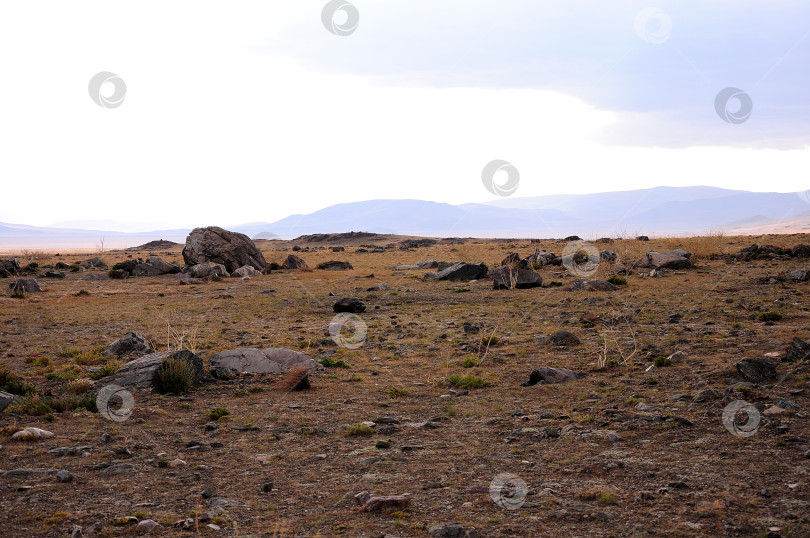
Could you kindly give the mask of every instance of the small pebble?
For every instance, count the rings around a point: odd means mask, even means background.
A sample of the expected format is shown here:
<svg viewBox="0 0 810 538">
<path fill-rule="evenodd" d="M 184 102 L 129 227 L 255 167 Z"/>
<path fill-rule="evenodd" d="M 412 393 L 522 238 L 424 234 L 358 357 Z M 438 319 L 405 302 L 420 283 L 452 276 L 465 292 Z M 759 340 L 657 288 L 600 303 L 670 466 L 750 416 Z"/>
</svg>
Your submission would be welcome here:
<svg viewBox="0 0 810 538">
<path fill-rule="evenodd" d="M 391 444 L 390 442 L 383 440 L 378 440 L 375 445 L 377 449 L 378 448 L 381 449 L 385 449 L 390 448 Z"/>
<path fill-rule="evenodd" d="M 65 470 L 61 470 L 57 472 L 56 477 L 57 481 L 64 483 L 73 481 L 74 477 L 71 473 Z"/>
<path fill-rule="evenodd" d="M 271 482 L 267 482 L 262 485 L 262 491 L 265 493 L 269 493 L 273 490 L 274 484 L 272 481 Z"/>
</svg>

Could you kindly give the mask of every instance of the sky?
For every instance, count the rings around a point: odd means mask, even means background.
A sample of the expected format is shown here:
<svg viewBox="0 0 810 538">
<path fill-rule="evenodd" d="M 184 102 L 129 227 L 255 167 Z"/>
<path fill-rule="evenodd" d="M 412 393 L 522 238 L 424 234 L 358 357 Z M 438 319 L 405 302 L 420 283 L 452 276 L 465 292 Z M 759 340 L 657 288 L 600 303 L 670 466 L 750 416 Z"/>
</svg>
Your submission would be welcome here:
<svg viewBox="0 0 810 538">
<path fill-rule="evenodd" d="M 508 2 L 473 0 L 315 0 L 123 2 L 0 2 L 0 71 L 0 175 L 5 186 L 0 221 L 41 226 L 78 221 L 104 221 L 125 230 L 266 222 L 340 203 L 381 198 L 412 198 L 457 204 L 492 201 L 504 194 L 515 197 L 612 191 L 661 186 L 707 185 L 755 191 L 796 192 L 810 188 L 810 3 L 799 1 L 632 2 L 512 0 Z M 520 176 L 515 189 L 488 189 L 482 173 L 495 160 L 505 161 Z M 489 185 L 505 185 L 508 179 L 506 168 L 489 178 Z"/>
</svg>

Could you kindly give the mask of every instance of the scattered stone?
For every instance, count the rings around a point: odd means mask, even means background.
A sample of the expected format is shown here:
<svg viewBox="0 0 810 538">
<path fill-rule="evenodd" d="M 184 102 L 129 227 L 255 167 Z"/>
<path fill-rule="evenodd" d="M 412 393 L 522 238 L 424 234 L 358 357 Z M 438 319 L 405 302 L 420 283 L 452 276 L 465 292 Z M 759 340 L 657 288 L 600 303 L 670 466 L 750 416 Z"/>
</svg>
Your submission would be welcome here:
<svg viewBox="0 0 810 538">
<path fill-rule="evenodd" d="M 232 272 L 241 267 L 248 265 L 262 271 L 266 270 L 267 264 L 263 255 L 252 240 L 244 234 L 229 231 L 213 226 L 204 228 L 196 228 L 188 235 L 182 254 L 186 265 L 194 266 L 208 262 L 212 262 L 223 265 L 227 272 Z"/>
<path fill-rule="evenodd" d="M 224 278 L 230 276 L 225 265 L 213 262 L 205 262 L 203 263 L 195 264 L 188 269 L 188 274 L 191 278 L 200 279 L 209 279 L 215 276 L 222 277 Z"/>
<path fill-rule="evenodd" d="M 577 372 L 564 368 L 542 367 L 531 372 L 528 382 L 520 386 L 532 386 L 538 384 L 552 384 L 575 380 L 583 377 L 587 374 Z"/>
<path fill-rule="evenodd" d="M 441 281 L 468 281 L 481 279 L 486 277 L 489 271 L 485 263 L 471 264 L 463 262 L 459 262 L 437 272 L 430 272 L 425 274 L 425 279 Z"/>
<path fill-rule="evenodd" d="M 419 262 L 416 264 L 405 265 L 401 265 L 394 267 L 394 270 L 411 270 L 430 269 L 434 269 L 438 268 L 439 264 L 436 260 L 431 259 Z"/>
<path fill-rule="evenodd" d="M 550 336 L 548 339 L 549 343 L 556 346 L 563 347 L 578 345 L 581 343 L 578 337 L 572 333 L 568 331 L 558 331 Z"/>
<path fill-rule="evenodd" d="M 118 463 L 110 465 L 102 470 L 102 475 L 115 475 L 132 473 L 136 473 L 138 471 L 133 464 L 129 463 Z"/>
<path fill-rule="evenodd" d="M 384 496 L 372 496 L 367 500 L 362 509 L 365 512 L 390 511 L 404 510 L 408 508 L 410 503 L 410 494 L 407 493 L 402 495 Z"/>
<path fill-rule="evenodd" d="M 17 432 L 12 435 L 12 439 L 22 439 L 26 440 L 31 439 L 43 439 L 55 437 L 53 433 L 49 431 L 33 427 L 29 427 Z"/>
<path fill-rule="evenodd" d="M 362 313 L 366 310 L 366 306 L 358 297 L 347 297 L 339 299 L 333 306 L 333 312 L 340 313 L 346 312 L 351 313 Z"/>
<path fill-rule="evenodd" d="M 480 534 L 474 527 L 454 523 L 452 524 L 446 524 L 430 527 L 428 536 L 431 538 L 481 538 Z"/>
<path fill-rule="evenodd" d="M 390 288 L 389 287 L 388 285 L 384 283 L 380 283 L 376 285 L 366 289 L 366 291 L 370 292 L 379 291 L 384 291 Z"/>
<path fill-rule="evenodd" d="M 156 529 L 160 529 L 164 528 L 163 526 L 151 519 L 146 519 L 137 523 L 135 529 L 142 531 L 150 531 Z"/>
<path fill-rule="evenodd" d="M 74 456 L 83 454 L 93 449 L 94 447 L 87 445 L 80 446 L 76 445 L 77 446 L 60 447 L 52 449 L 48 451 L 51 454 L 59 456 Z"/>
<path fill-rule="evenodd" d="M 390 442 L 383 440 L 379 440 L 375 442 L 375 447 L 379 449 L 386 449 L 390 448 L 391 444 Z"/>
<path fill-rule="evenodd" d="M 271 481 L 262 484 L 262 492 L 267 493 L 273 492 L 272 491 L 274 487 L 274 483 Z"/>
<path fill-rule="evenodd" d="M 21 268 L 18 258 L 13 258 L 9 260 L 0 260 L 0 278 L 6 278 L 17 274 L 20 272 Z"/>
<path fill-rule="evenodd" d="M 618 287 L 608 282 L 595 279 L 577 279 L 572 284 L 573 290 L 594 291 L 616 291 Z"/>
<path fill-rule="evenodd" d="M 806 270 L 795 270 L 789 272 L 789 278 L 794 281 L 803 282 L 810 280 L 810 271 Z"/>
<path fill-rule="evenodd" d="M 110 344 L 102 351 L 102 355 L 110 357 L 115 356 L 120 357 L 126 355 L 130 355 L 138 357 L 153 352 L 152 348 L 144 336 L 136 332 L 129 332 L 129 333 Z"/>
<path fill-rule="evenodd" d="M 793 410 L 797 411 L 800 410 L 800 406 L 794 402 L 790 400 L 786 399 L 780 399 L 776 401 L 775 405 L 780 408 L 787 410 Z"/>
<path fill-rule="evenodd" d="M 232 272 L 231 277 L 235 278 L 239 277 L 240 278 L 255 276 L 262 273 L 251 266 L 247 265 L 239 268 Z"/>
<path fill-rule="evenodd" d="M 72 528 L 71 533 L 71 538 L 83 538 L 82 527 L 78 525 L 74 525 Z"/>
<path fill-rule="evenodd" d="M 61 470 L 56 473 L 56 478 L 58 482 L 65 483 L 73 481 L 74 477 L 69 471 L 65 470 Z"/>
<path fill-rule="evenodd" d="M 506 265 L 491 271 L 493 282 L 493 289 L 528 289 L 542 286 L 542 279 L 539 274 L 531 270 Z"/>
<path fill-rule="evenodd" d="M 712 389 L 706 389 L 699 391 L 692 401 L 694 403 L 700 403 L 712 400 L 722 399 L 722 395 L 719 391 Z"/>
<path fill-rule="evenodd" d="M 281 266 L 281 269 L 294 270 L 309 270 L 309 267 L 303 259 L 293 254 L 289 254 Z"/>
<path fill-rule="evenodd" d="M 609 431 L 611 432 L 606 433 L 605 437 L 608 441 L 612 442 L 616 442 L 621 440 L 622 438 L 620 434 L 614 431 Z"/>
<path fill-rule="evenodd" d="M 353 269 L 352 263 L 341 261 L 332 260 L 318 264 L 317 268 L 321 270 L 349 270 Z"/>
<path fill-rule="evenodd" d="M 680 249 L 658 253 L 656 252 L 647 252 L 644 257 L 631 264 L 633 268 L 666 269 L 686 269 L 692 267 L 691 259 L 691 253 L 690 252 Z"/>
<path fill-rule="evenodd" d="M 735 364 L 736 369 L 744 379 L 753 383 L 759 383 L 765 381 L 775 380 L 777 375 L 776 369 L 776 365 L 771 359 L 763 357 L 751 357 L 744 358 Z"/>
<path fill-rule="evenodd" d="M 668 356 L 667 359 L 669 361 L 673 364 L 675 364 L 687 358 L 687 353 L 683 351 L 676 351 Z"/>
<path fill-rule="evenodd" d="M 614 251 L 605 249 L 605 250 L 600 251 L 600 261 L 611 263 L 612 262 L 616 262 L 618 259 L 618 254 Z"/>
<path fill-rule="evenodd" d="M 797 337 L 794 338 L 787 350 L 785 355 L 782 360 L 786 362 L 790 362 L 810 360 L 810 344 Z"/>
<path fill-rule="evenodd" d="M 238 348 L 217 353 L 209 358 L 209 368 L 213 376 L 218 379 L 227 379 L 236 373 L 284 373 L 296 367 L 302 366 L 308 369 L 314 368 L 318 365 L 315 360 L 305 354 L 285 348 L 268 348 L 260 350 L 253 348 Z"/>
<path fill-rule="evenodd" d="M 13 283 L 9 284 L 9 288 L 12 292 L 16 294 L 29 293 L 37 293 L 42 292 L 42 290 L 35 278 L 23 278 L 25 279 L 20 279 Z"/>
</svg>

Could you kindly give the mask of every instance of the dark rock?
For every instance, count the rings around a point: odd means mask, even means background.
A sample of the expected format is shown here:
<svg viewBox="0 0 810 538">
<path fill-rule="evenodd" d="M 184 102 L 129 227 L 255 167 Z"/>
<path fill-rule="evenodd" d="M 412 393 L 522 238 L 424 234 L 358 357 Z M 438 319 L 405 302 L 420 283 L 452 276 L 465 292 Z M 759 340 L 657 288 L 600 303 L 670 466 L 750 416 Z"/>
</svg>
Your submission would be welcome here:
<svg viewBox="0 0 810 538">
<path fill-rule="evenodd" d="M 350 270 L 354 267 L 348 262 L 331 260 L 329 261 L 318 264 L 317 268 L 321 270 Z"/>
<path fill-rule="evenodd" d="M 616 291 L 618 287 L 608 282 L 595 279 L 576 279 L 572 285 L 573 289 L 587 291 Z"/>
<path fill-rule="evenodd" d="M 736 369 L 744 379 L 753 383 L 759 383 L 765 381 L 775 380 L 777 375 L 776 369 L 776 365 L 771 359 L 763 357 L 754 357 L 750 358 L 744 358 L 735 364 Z"/>
<path fill-rule="evenodd" d="M 575 372 L 565 368 L 561 368 L 541 367 L 531 372 L 528 382 L 521 385 L 524 386 L 532 386 L 538 384 L 552 384 L 579 379 L 585 377 L 586 373 Z"/>
<path fill-rule="evenodd" d="M 113 384 L 125 387 L 146 388 L 153 388 L 160 391 L 159 372 L 167 359 L 179 359 L 188 362 L 193 372 L 194 384 L 199 384 L 204 377 L 203 362 L 201 358 L 187 350 L 173 352 L 167 351 L 149 354 L 129 362 L 123 366 L 115 373 L 98 381 L 94 387 L 96 392 L 107 385 Z"/>
<path fill-rule="evenodd" d="M 120 357 L 126 355 L 131 355 L 136 357 L 145 355 L 153 351 L 151 346 L 145 338 L 140 334 L 136 332 L 129 332 L 126 335 L 110 344 L 102 351 L 102 354 L 109 357 L 114 356 Z"/>
<path fill-rule="evenodd" d="M 34 293 L 43 292 L 36 279 L 31 278 L 27 278 L 23 279 L 20 279 L 8 285 L 12 292 L 13 293 Z"/>
<path fill-rule="evenodd" d="M 229 231 L 213 226 L 204 228 L 196 228 L 188 235 L 182 254 L 186 265 L 193 266 L 208 262 L 212 262 L 223 265 L 228 272 L 232 272 L 241 267 L 249 265 L 261 271 L 266 270 L 267 264 L 262 253 L 247 235 Z"/>
<path fill-rule="evenodd" d="M 795 336 L 787 350 L 785 355 L 782 360 L 788 362 L 810 360 L 810 344 Z"/>
<path fill-rule="evenodd" d="M 9 260 L 0 260 L 0 277 L 4 278 L 16 275 L 20 272 L 21 269 L 18 258 L 13 258 Z"/>
<path fill-rule="evenodd" d="M 452 524 L 446 524 L 430 527 L 428 536 L 431 538 L 481 538 L 480 534 L 474 527 L 454 523 Z"/>
<path fill-rule="evenodd" d="M 571 242 L 574 241 L 581 241 L 581 239 L 580 237 L 576 235 L 571 235 L 573 236 L 569 236 L 563 239 L 563 241 Z"/>
<path fill-rule="evenodd" d="M 493 289 L 525 289 L 538 287 L 542 286 L 542 279 L 540 275 L 531 270 L 518 268 L 507 265 L 505 265 L 491 271 L 493 279 Z"/>
<path fill-rule="evenodd" d="M 180 272 L 181 268 L 176 264 L 166 262 L 157 256 L 155 255 L 150 255 L 145 262 L 139 263 L 137 264 L 129 271 L 132 276 L 158 276 L 166 274 L 175 274 Z"/>
<path fill-rule="evenodd" d="M 59 469 L 53 468 L 17 468 L 19 469 L 14 469 L 3 472 L 2 477 L 7 478 L 25 478 L 41 474 L 55 474 L 59 472 Z"/>
<path fill-rule="evenodd" d="M 650 240 L 648 236 L 644 235 L 639 235 L 641 236 L 637 236 L 637 240 L 640 241 L 648 241 Z"/>
<path fill-rule="evenodd" d="M 719 391 L 712 389 L 706 389 L 699 391 L 697 395 L 693 398 L 692 403 L 699 403 L 707 401 L 712 400 L 722 399 L 722 395 Z"/>
<path fill-rule="evenodd" d="M 51 278 L 62 279 L 66 277 L 66 273 L 63 271 L 56 271 L 50 270 L 45 272 L 44 277 L 47 278 Z"/>
<path fill-rule="evenodd" d="M 309 369 L 317 367 L 317 363 L 309 356 L 296 351 L 284 348 L 268 348 L 260 350 L 253 348 L 240 348 L 217 353 L 209 358 L 209 367 L 213 376 L 219 379 L 226 379 L 235 373 L 270 373 L 274 374 L 286 372 L 297 366 L 303 366 Z"/>
<path fill-rule="evenodd" d="M 793 410 L 798 411 L 801 407 L 794 402 L 790 400 L 786 399 L 780 399 L 776 401 L 775 405 L 780 408 L 787 410 Z"/>
<path fill-rule="evenodd" d="M 274 487 L 274 483 L 271 481 L 262 484 L 262 492 L 267 493 L 273 492 L 272 491 Z"/>
<path fill-rule="evenodd" d="M 550 336 L 548 339 L 548 342 L 553 345 L 562 347 L 567 346 L 579 345 L 581 343 L 578 337 L 572 333 L 568 331 L 558 331 Z"/>
<path fill-rule="evenodd" d="M 687 251 L 680 249 L 662 252 L 647 252 L 645 256 L 631 265 L 635 268 L 664 269 L 683 269 L 690 268 L 692 265 L 690 260 L 691 254 Z"/>
<path fill-rule="evenodd" d="M 342 298 L 333 305 L 333 311 L 337 313 L 347 312 L 352 313 L 361 313 L 366 310 L 366 306 L 359 298 L 353 297 L 349 297 L 345 298 Z"/>
<path fill-rule="evenodd" d="M 63 483 L 72 482 L 74 478 L 72 474 L 69 472 L 65 470 L 61 470 L 57 472 L 56 477 L 57 481 Z"/>
<path fill-rule="evenodd" d="M 791 256 L 801 258 L 806 258 L 810 257 L 810 245 L 799 244 L 792 247 L 791 252 Z"/>
<path fill-rule="evenodd" d="M 618 259 L 618 254 L 614 251 L 608 249 L 600 251 L 600 261 L 608 262 L 608 263 L 612 262 L 616 262 Z"/>
<path fill-rule="evenodd" d="M 305 261 L 301 258 L 293 254 L 289 254 L 281 266 L 281 269 L 298 270 L 309 270 L 309 267 Z"/>
<path fill-rule="evenodd" d="M 390 442 L 382 440 L 378 440 L 375 444 L 375 447 L 379 449 L 386 449 L 390 448 L 391 444 Z"/>
<path fill-rule="evenodd" d="M 793 270 L 795 271 L 790 271 L 788 276 L 791 280 L 799 282 L 805 282 L 810 280 L 810 271 L 806 270 Z"/>
<path fill-rule="evenodd" d="M 519 254 L 515 252 L 509 252 L 504 259 L 500 263 L 501 266 L 512 266 L 518 264 L 521 260 Z"/>
<path fill-rule="evenodd" d="M 384 283 L 380 283 L 376 285 L 366 289 L 366 291 L 370 292 L 379 291 L 384 291 L 390 288 L 389 287 L 388 285 Z"/>
<path fill-rule="evenodd" d="M 439 271 L 431 273 L 426 273 L 424 278 L 434 280 L 463 281 L 468 281 L 480 279 L 486 277 L 488 273 L 488 268 L 484 263 L 472 264 L 463 262 L 459 262 Z"/>
<path fill-rule="evenodd" d="M 19 396 L 4 392 L 0 391 L 0 413 L 8 406 L 19 402 L 22 398 Z"/>
</svg>

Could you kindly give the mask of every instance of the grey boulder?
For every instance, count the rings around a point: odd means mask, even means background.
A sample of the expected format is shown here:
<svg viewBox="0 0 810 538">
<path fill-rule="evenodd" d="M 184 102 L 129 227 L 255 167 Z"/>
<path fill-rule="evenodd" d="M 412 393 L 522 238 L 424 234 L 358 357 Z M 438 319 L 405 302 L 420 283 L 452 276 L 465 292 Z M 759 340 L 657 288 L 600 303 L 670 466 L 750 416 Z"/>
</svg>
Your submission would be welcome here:
<svg viewBox="0 0 810 538">
<path fill-rule="evenodd" d="M 152 352 L 153 350 L 151 346 L 143 335 L 133 331 L 129 333 L 108 345 L 101 353 L 106 356 L 122 356 L 126 355 L 141 356 Z"/>
<path fill-rule="evenodd" d="M 26 278 L 24 279 L 20 279 L 13 283 L 9 284 L 9 288 L 16 293 L 33 293 L 42 292 L 42 290 L 35 278 Z"/>
<path fill-rule="evenodd" d="M 561 383 L 585 377 L 586 374 L 577 372 L 564 368 L 541 367 L 531 372 L 529 380 L 521 386 L 532 386 L 538 384 L 550 384 Z"/>
<path fill-rule="evenodd" d="M 764 357 L 748 357 L 738 361 L 735 365 L 736 369 L 744 379 L 753 383 L 759 383 L 765 381 L 771 381 L 776 379 L 777 375 L 776 365 L 771 359 Z"/>
<path fill-rule="evenodd" d="M 123 366 L 110 376 L 105 377 L 97 381 L 94 389 L 96 392 L 105 386 L 112 384 L 125 387 L 140 388 L 152 388 L 161 393 L 161 387 L 159 377 L 160 371 L 168 359 L 182 360 L 188 363 L 193 375 L 193 385 L 201 382 L 205 376 L 202 359 L 187 349 L 173 352 L 167 351 L 149 354 L 129 362 Z"/>
<path fill-rule="evenodd" d="M 488 273 L 488 268 L 484 263 L 472 264 L 462 262 L 458 262 L 440 271 L 425 274 L 425 279 L 455 281 L 468 281 L 480 279 L 486 277 Z"/>
<path fill-rule="evenodd" d="M 542 279 L 540 275 L 532 270 L 519 268 L 508 265 L 505 265 L 491 271 L 493 282 L 493 289 L 525 289 L 538 287 L 542 286 Z"/>
<path fill-rule="evenodd" d="M 222 277 L 228 277 L 229 274 L 225 266 L 221 264 L 213 262 L 206 262 L 191 266 L 188 272 L 192 278 L 207 279 L 217 276 Z"/>
<path fill-rule="evenodd" d="M 2 411 L 10 405 L 17 403 L 22 400 L 19 396 L 4 392 L 0 391 L 0 411 Z"/>
<path fill-rule="evenodd" d="M 209 367 L 213 376 L 219 379 L 226 379 L 235 373 L 267 373 L 274 374 L 286 372 L 297 366 L 303 366 L 309 369 L 317 366 L 316 361 L 307 355 L 287 348 L 269 348 L 260 350 L 255 348 L 240 348 L 221 352 L 209 358 Z"/>
<path fill-rule="evenodd" d="M 196 228 L 188 235 L 182 254 L 186 265 L 193 266 L 208 262 L 212 262 L 223 265 L 228 272 L 232 272 L 241 267 L 249 265 L 261 271 L 266 269 L 267 263 L 262 253 L 247 235 L 229 231 L 219 227 L 213 226 L 202 228 Z"/>
</svg>

